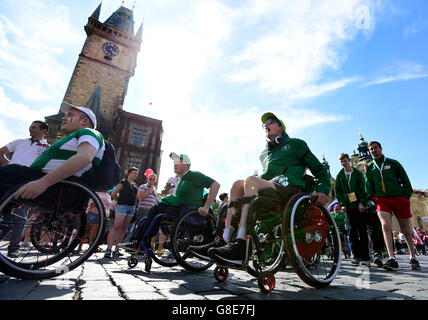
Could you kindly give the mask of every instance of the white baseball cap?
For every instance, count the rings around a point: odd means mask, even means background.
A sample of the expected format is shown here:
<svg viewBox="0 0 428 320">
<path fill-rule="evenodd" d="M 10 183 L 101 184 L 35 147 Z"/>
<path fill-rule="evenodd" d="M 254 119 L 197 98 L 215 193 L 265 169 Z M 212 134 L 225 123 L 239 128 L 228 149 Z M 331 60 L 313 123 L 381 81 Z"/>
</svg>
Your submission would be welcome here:
<svg viewBox="0 0 428 320">
<path fill-rule="evenodd" d="M 74 108 L 84 113 L 88 116 L 91 121 L 93 126 L 92 128 L 95 129 L 97 125 L 97 121 L 95 116 L 92 110 L 88 108 L 84 107 L 75 106 L 65 101 L 63 101 L 60 108 L 62 112 L 66 113 L 67 112 L 72 108 Z"/>
</svg>

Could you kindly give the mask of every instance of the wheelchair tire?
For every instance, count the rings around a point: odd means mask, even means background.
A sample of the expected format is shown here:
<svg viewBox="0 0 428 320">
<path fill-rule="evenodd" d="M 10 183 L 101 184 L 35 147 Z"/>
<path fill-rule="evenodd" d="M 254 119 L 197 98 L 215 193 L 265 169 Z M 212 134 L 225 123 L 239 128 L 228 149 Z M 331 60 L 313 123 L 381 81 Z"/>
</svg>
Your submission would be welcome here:
<svg viewBox="0 0 428 320">
<path fill-rule="evenodd" d="M 313 287 L 318 288 L 327 287 L 335 278 L 339 270 L 341 263 L 341 246 L 339 234 L 333 218 L 324 207 L 316 206 L 325 218 L 327 225 L 326 232 L 323 239 L 315 238 L 311 238 L 311 234 L 305 233 L 301 224 L 306 218 L 305 211 L 305 206 L 311 205 L 311 195 L 303 194 L 300 193 L 292 197 L 289 201 L 284 210 L 283 226 L 284 234 L 284 239 L 287 251 L 288 259 L 293 268 L 300 278 L 307 284 Z M 324 241 L 323 247 L 310 257 L 304 259 L 299 252 L 298 246 L 298 242 L 302 243 L 306 246 L 314 246 L 318 245 Z"/>
<path fill-rule="evenodd" d="M 269 293 L 274 290 L 276 282 L 274 274 L 273 274 L 269 272 L 263 272 L 259 274 L 258 279 L 258 286 L 262 293 Z"/>
<path fill-rule="evenodd" d="M 198 272 L 206 270 L 214 264 L 214 262 L 200 259 L 189 254 L 187 249 L 191 246 L 203 245 L 214 241 L 217 222 L 217 220 L 211 209 L 206 217 L 201 216 L 196 209 L 187 212 L 179 216 L 176 220 L 173 228 L 172 239 L 172 252 L 178 264 L 187 270 L 194 272 Z"/>
<path fill-rule="evenodd" d="M 35 247 L 27 243 L 20 246 L 17 258 L 10 258 L 7 254 L 8 241 L 0 241 L 0 271 L 10 276 L 22 279 L 48 279 L 58 276 L 74 269 L 88 259 L 97 248 L 104 235 L 106 222 L 105 209 L 98 195 L 90 188 L 82 183 L 71 180 L 64 180 L 48 189 L 45 193 L 33 200 L 21 199 L 14 200 L 14 195 L 19 187 L 13 189 L 0 205 L 0 213 L 6 208 L 11 206 L 15 207 L 22 205 L 38 214 L 41 218 L 46 228 L 41 230 L 46 230 L 44 235 L 39 235 L 38 239 L 44 238 L 49 239 L 53 235 L 59 235 L 66 245 L 48 247 L 50 243 L 47 239 L 43 252 L 37 250 L 38 240 Z M 93 201 L 99 213 L 100 219 L 95 239 L 92 244 L 88 245 L 86 239 L 83 239 L 87 224 L 86 210 L 89 199 Z M 31 237 L 34 230 L 30 224 L 34 223 L 34 219 L 26 219 L 26 228 L 20 237 Z M 74 251 L 81 241 L 85 245 L 85 249 L 80 252 Z"/>
<path fill-rule="evenodd" d="M 214 278 L 219 282 L 224 282 L 227 280 L 229 273 L 229 272 L 228 268 L 224 267 L 216 266 L 213 273 L 214 274 Z"/>
<path fill-rule="evenodd" d="M 138 264 L 138 259 L 136 257 L 130 256 L 132 257 L 128 258 L 127 263 L 128 267 L 131 269 L 137 266 Z"/>
</svg>

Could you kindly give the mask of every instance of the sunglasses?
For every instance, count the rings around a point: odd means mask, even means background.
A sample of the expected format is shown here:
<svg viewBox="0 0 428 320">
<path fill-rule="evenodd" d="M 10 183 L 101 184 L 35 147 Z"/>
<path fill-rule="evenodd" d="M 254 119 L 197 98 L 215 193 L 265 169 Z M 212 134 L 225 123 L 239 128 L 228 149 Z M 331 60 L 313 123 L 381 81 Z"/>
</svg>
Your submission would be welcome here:
<svg viewBox="0 0 428 320">
<path fill-rule="evenodd" d="M 262 128 L 267 128 L 265 127 L 273 123 L 278 122 L 276 119 L 270 118 L 272 119 L 268 119 L 262 126 Z"/>
</svg>

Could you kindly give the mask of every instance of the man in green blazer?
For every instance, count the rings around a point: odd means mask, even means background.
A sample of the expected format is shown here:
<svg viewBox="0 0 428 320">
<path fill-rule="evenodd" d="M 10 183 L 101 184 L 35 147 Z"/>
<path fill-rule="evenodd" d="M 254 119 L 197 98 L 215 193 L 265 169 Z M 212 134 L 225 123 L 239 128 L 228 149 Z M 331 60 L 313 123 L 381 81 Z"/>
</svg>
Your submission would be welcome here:
<svg viewBox="0 0 428 320">
<path fill-rule="evenodd" d="M 350 233 L 350 240 L 354 258 L 353 258 L 351 262 L 357 265 L 361 262 L 363 265 L 370 266 L 370 260 L 368 242 L 368 237 L 366 221 L 366 212 L 367 196 L 365 190 L 365 179 L 363 174 L 356 168 L 351 165 L 351 161 L 348 154 L 344 153 L 340 153 L 339 159 L 343 168 L 337 175 L 335 183 L 335 193 L 339 204 L 347 214 L 349 218 L 351 226 Z"/>
</svg>

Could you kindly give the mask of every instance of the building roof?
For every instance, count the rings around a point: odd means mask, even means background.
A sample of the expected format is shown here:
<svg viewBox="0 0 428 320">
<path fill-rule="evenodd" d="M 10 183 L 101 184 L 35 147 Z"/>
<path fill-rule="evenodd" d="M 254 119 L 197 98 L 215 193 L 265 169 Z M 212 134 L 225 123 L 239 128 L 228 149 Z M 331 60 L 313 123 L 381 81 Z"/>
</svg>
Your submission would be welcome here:
<svg viewBox="0 0 428 320">
<path fill-rule="evenodd" d="M 122 6 L 112 14 L 104 23 L 105 24 L 112 27 L 117 29 L 120 31 L 125 32 L 134 36 L 134 28 L 133 11 L 129 9 Z"/>
</svg>

